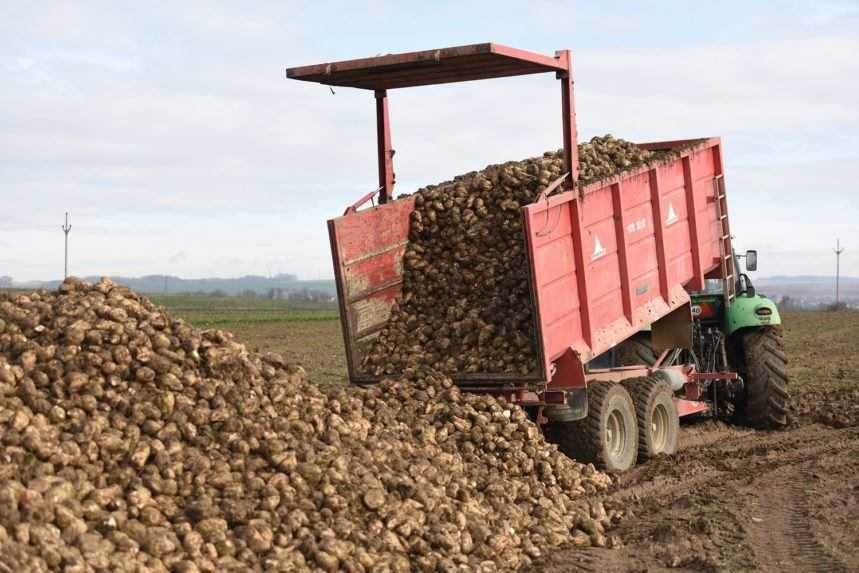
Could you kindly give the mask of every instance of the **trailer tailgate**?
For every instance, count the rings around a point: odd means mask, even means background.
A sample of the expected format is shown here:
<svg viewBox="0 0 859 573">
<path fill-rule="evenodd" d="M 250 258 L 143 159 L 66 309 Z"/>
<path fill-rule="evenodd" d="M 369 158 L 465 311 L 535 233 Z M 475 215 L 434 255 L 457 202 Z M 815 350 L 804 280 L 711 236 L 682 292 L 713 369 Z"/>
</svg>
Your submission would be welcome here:
<svg viewBox="0 0 859 573">
<path fill-rule="evenodd" d="M 387 322 L 393 306 L 402 286 L 403 260 L 409 229 L 409 214 L 414 210 L 414 198 L 406 198 L 378 207 L 356 212 L 349 212 L 345 215 L 328 221 L 329 235 L 331 246 L 349 374 L 352 382 L 369 382 L 377 380 L 361 372 L 360 363 L 364 352 Z"/>
</svg>

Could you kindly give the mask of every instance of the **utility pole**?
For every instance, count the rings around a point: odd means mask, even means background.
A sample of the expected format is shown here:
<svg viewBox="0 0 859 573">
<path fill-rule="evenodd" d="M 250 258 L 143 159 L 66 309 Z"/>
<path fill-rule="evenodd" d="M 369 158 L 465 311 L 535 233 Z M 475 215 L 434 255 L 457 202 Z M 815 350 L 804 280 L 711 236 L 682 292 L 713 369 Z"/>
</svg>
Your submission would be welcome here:
<svg viewBox="0 0 859 573">
<path fill-rule="evenodd" d="M 839 303 L 840 299 L 840 256 L 844 251 L 845 249 L 840 247 L 840 239 L 837 239 L 837 243 L 834 251 L 836 255 L 836 280 L 835 301 L 836 307 Z"/>
<path fill-rule="evenodd" d="M 67 211 L 65 214 L 65 224 L 61 227 L 64 233 L 65 237 L 65 245 L 64 268 L 64 279 L 68 277 L 68 241 L 69 233 L 72 227 L 69 223 L 69 215 Z"/>
</svg>

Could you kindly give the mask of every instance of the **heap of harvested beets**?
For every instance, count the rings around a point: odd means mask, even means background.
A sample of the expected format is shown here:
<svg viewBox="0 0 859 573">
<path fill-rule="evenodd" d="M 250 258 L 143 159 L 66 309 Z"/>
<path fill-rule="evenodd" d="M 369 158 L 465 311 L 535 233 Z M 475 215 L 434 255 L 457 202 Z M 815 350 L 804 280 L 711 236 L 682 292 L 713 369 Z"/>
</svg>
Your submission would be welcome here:
<svg viewBox="0 0 859 573">
<path fill-rule="evenodd" d="M 568 459 L 546 442 L 521 409 L 490 397 L 462 394 L 445 376 L 423 369 L 407 369 L 402 378 L 369 388 L 324 392 L 307 380 L 304 371 L 274 355 L 255 355 L 222 330 L 198 331 L 126 288 L 105 280 L 93 285 L 68 278 L 56 293 L 0 294 L 0 569 L 15 571 L 248 571 L 511 571 L 527 564 L 547 548 L 565 543 L 612 545 L 604 530 L 623 513 L 586 500 L 587 495 L 607 488 L 609 476 Z"/>
</svg>

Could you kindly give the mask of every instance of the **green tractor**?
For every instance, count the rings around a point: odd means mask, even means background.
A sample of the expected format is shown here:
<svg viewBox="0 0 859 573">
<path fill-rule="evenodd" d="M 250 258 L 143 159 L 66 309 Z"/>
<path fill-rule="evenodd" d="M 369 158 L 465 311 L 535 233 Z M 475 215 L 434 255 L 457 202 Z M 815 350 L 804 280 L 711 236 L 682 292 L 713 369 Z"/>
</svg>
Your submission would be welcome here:
<svg viewBox="0 0 859 573">
<path fill-rule="evenodd" d="M 739 375 L 737 380 L 710 384 L 709 390 L 714 413 L 725 420 L 760 429 L 777 429 L 786 426 L 788 402 L 786 364 L 780 315 L 774 301 L 757 292 L 746 273 L 740 273 L 734 282 L 708 278 L 704 291 L 690 292 L 693 319 L 692 346 L 686 349 L 671 349 L 662 361 L 662 365 L 693 363 L 700 372 L 734 371 Z M 618 366 L 654 365 L 662 354 L 652 346 L 650 331 L 643 331 L 614 348 L 612 361 Z M 747 273 L 757 269 L 757 251 L 750 250 L 744 255 L 733 254 L 733 269 L 740 269 L 738 258 L 744 258 Z"/>
</svg>

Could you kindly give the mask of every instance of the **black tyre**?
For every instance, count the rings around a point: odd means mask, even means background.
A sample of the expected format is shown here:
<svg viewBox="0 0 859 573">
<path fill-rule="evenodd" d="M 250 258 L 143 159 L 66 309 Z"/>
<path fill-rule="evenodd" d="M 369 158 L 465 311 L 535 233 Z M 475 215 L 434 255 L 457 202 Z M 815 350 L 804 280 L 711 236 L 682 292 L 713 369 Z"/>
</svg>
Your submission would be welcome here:
<svg viewBox="0 0 859 573">
<path fill-rule="evenodd" d="M 617 366 L 623 366 L 644 365 L 651 366 L 656 363 L 658 356 L 652 345 L 650 332 L 639 332 L 632 337 L 620 343 L 615 350 L 615 359 Z"/>
<path fill-rule="evenodd" d="M 783 348 L 783 335 L 780 327 L 760 327 L 740 332 L 737 343 L 738 370 L 744 381 L 744 389 L 735 402 L 735 419 L 738 423 L 760 429 L 777 429 L 787 426 L 787 410 L 789 399 L 787 389 L 786 358 Z"/>
<path fill-rule="evenodd" d="M 678 414 L 671 387 L 669 383 L 657 377 L 641 377 L 625 381 L 623 385 L 630 393 L 635 407 L 638 427 L 638 462 L 644 462 L 659 454 L 672 455 L 677 451 L 680 431 Z"/>
<path fill-rule="evenodd" d="M 608 382 L 593 382 L 588 384 L 588 414 L 586 418 L 573 422 L 556 422 L 551 424 L 546 435 L 558 444 L 563 453 L 583 463 L 593 463 L 602 469 L 613 471 L 626 471 L 635 465 L 638 452 L 638 429 L 633 401 L 628 392 L 622 385 Z"/>
</svg>

